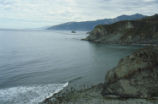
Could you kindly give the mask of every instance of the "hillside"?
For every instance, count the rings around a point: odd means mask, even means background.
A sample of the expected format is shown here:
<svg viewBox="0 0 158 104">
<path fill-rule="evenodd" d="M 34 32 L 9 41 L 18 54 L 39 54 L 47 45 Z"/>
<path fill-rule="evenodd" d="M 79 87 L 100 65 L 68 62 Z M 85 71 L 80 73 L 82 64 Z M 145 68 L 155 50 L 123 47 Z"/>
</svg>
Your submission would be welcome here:
<svg viewBox="0 0 158 104">
<path fill-rule="evenodd" d="M 117 17 L 113 19 L 106 19 L 91 21 L 76 22 L 70 22 L 62 24 L 57 25 L 50 27 L 46 28 L 49 30 L 86 30 L 88 31 L 93 29 L 96 25 L 101 24 L 111 24 L 119 21 L 126 20 L 133 20 L 140 19 L 146 16 L 139 14 L 135 14 L 133 15 L 124 15 Z"/>
<path fill-rule="evenodd" d="M 158 43 L 158 15 L 154 15 L 154 16 L 147 17 L 139 20 L 130 20 L 122 21 L 109 25 L 99 25 L 94 28 L 90 33 L 90 34 L 86 39 L 86 40 L 95 42 L 104 43 L 119 43 L 123 44 L 140 43 Z"/>
</svg>

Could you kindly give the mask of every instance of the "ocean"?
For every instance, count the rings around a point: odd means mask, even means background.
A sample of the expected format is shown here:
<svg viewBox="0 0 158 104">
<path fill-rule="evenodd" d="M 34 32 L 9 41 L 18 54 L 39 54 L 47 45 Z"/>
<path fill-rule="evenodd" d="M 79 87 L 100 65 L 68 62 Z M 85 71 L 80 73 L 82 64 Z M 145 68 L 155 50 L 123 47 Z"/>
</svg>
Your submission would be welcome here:
<svg viewBox="0 0 158 104">
<path fill-rule="evenodd" d="M 106 72 L 116 66 L 119 60 L 123 57 L 128 55 L 134 51 L 140 47 L 138 46 L 125 46 L 115 45 L 97 44 L 86 41 L 80 40 L 88 35 L 85 31 L 77 31 L 77 33 L 71 33 L 71 31 L 58 31 L 26 30 L 9 30 L 1 30 L 0 33 L 0 104 L 37 104 L 47 98 L 58 92 L 72 83 L 76 86 L 89 86 L 104 82 Z"/>
</svg>

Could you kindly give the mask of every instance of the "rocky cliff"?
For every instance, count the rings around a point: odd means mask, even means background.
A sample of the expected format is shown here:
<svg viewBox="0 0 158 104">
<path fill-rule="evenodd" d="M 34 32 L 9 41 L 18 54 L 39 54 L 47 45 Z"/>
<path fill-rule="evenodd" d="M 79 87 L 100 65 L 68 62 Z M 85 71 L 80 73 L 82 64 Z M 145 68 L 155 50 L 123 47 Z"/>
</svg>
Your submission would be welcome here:
<svg viewBox="0 0 158 104">
<path fill-rule="evenodd" d="M 86 40 L 95 42 L 104 43 L 119 43 L 123 44 L 140 43 L 158 43 L 158 15 L 154 15 L 154 16 L 143 18 L 145 19 L 136 20 L 132 20 L 122 21 L 109 25 L 99 25 L 94 28 L 90 33 L 90 34 L 86 39 Z"/>
<path fill-rule="evenodd" d="M 103 89 L 103 94 L 104 96 L 109 95 L 116 95 L 122 97 L 127 97 L 144 98 L 148 98 L 157 97 L 158 95 L 158 53 L 158 47 L 150 47 L 142 49 L 141 49 L 130 55 L 120 60 L 120 61 L 116 67 L 108 72 L 106 76 L 104 90 Z"/>
</svg>

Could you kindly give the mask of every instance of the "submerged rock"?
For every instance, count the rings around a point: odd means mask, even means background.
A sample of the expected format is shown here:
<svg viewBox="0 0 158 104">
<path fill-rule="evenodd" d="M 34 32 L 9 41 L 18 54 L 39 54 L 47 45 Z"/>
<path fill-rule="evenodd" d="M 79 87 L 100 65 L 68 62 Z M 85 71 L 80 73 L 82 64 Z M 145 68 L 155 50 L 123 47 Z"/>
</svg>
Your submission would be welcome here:
<svg viewBox="0 0 158 104">
<path fill-rule="evenodd" d="M 121 97 L 127 97 L 144 98 L 148 98 L 157 97 L 158 95 L 158 47 L 148 47 L 139 50 L 132 54 L 120 60 L 120 61 L 116 67 L 108 72 L 106 76 L 104 88 L 103 92 L 102 92 L 104 96 L 107 95 L 117 95 Z"/>
</svg>

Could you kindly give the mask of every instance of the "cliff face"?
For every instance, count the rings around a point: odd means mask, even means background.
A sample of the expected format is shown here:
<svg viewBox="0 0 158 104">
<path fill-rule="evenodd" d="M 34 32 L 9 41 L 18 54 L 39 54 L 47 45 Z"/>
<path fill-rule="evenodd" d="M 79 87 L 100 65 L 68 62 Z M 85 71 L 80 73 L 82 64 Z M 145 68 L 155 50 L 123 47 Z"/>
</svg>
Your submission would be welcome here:
<svg viewBox="0 0 158 104">
<path fill-rule="evenodd" d="M 147 48 L 141 49 L 130 55 L 120 60 L 119 64 L 113 69 L 108 72 L 106 76 L 104 89 L 103 91 L 103 95 L 117 95 L 123 97 L 127 97 L 146 98 L 157 97 L 158 95 L 158 82 L 157 84 L 158 78 L 158 47 L 149 47 Z"/>
<path fill-rule="evenodd" d="M 153 15 L 155 16 L 148 17 L 140 20 L 130 21 L 131 20 L 126 21 L 122 21 L 109 25 L 99 25 L 94 28 L 90 33 L 90 35 L 85 39 L 87 40 L 95 42 L 104 43 L 120 43 L 124 44 L 129 43 L 129 44 L 134 43 L 158 43 L 158 15 Z"/>
</svg>

